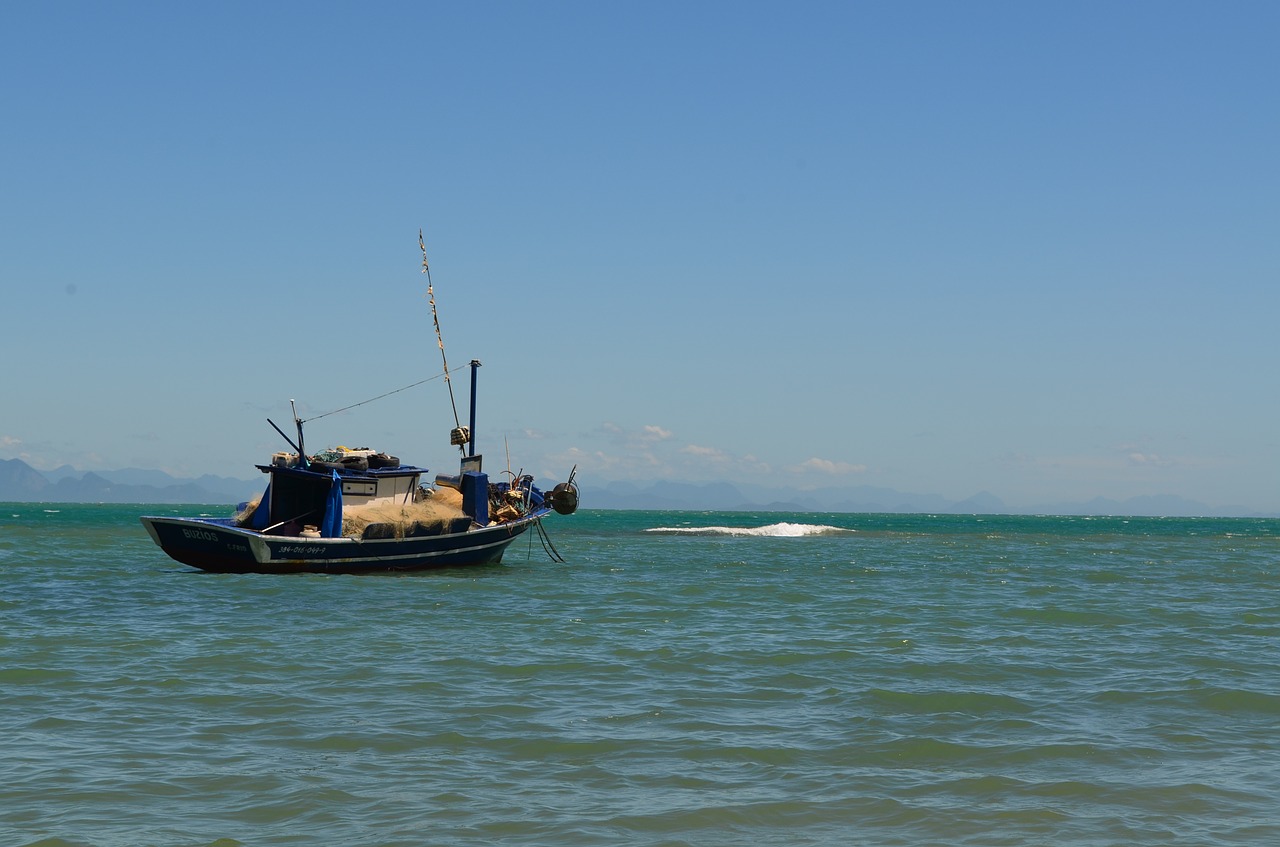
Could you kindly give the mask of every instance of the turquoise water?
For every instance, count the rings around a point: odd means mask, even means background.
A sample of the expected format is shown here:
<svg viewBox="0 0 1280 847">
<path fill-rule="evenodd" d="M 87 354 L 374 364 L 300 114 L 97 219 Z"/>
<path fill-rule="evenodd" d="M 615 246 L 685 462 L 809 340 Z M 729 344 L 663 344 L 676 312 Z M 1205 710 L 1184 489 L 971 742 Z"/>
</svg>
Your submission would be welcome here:
<svg viewBox="0 0 1280 847">
<path fill-rule="evenodd" d="M 385 577 L 206 575 L 166 559 L 143 532 L 138 514 L 199 513 L 202 507 L 0 504 L 0 845 L 27 845 L 558 845 L 1255 845 L 1280 841 L 1280 520 L 587 512 L 546 522 L 566 565 L 549 562 L 534 539 L 521 539 L 500 566 Z"/>
</svg>

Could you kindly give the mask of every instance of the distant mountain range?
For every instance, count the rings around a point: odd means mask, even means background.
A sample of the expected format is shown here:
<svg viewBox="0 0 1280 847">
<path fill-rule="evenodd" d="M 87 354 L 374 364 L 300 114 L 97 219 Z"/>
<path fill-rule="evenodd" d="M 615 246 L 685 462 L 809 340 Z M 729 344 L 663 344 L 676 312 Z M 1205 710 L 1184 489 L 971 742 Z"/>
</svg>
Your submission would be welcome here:
<svg viewBox="0 0 1280 847">
<path fill-rule="evenodd" d="M 955 502 L 939 495 L 907 493 L 888 488 L 868 486 L 836 487 L 805 490 L 776 486 L 743 486 L 725 482 L 698 484 L 668 481 L 644 483 L 612 482 L 583 486 L 582 501 L 583 508 L 622 510 L 851 512 L 857 513 L 1033 514 L 1238 517 L 1271 517 L 1240 507 L 1217 508 L 1176 496 L 1148 496 L 1119 500 L 1097 498 L 1087 501 L 1040 504 L 1032 508 L 1011 508 L 995 495 L 985 491 Z M 38 472 L 20 459 L 0 460 L 0 502 L 67 502 L 237 504 L 261 494 L 263 481 L 205 475 L 194 479 L 180 479 L 161 471 L 131 468 L 113 471 L 79 471 L 67 465 L 49 472 Z"/>
<path fill-rule="evenodd" d="M 129 468 L 115 471 L 79 471 L 67 465 L 43 474 L 19 459 L 0 460 L 0 501 L 17 502 L 165 503 L 234 504 L 248 500 L 262 492 L 263 480 L 246 480 L 207 475 L 194 479 L 179 479 L 161 471 Z"/>
</svg>

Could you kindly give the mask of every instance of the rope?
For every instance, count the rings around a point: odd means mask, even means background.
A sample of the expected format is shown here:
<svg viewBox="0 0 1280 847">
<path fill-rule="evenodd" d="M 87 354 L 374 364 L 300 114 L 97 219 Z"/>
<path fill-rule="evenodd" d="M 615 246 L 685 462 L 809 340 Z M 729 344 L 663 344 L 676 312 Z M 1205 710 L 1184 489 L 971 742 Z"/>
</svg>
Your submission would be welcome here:
<svg viewBox="0 0 1280 847">
<path fill-rule="evenodd" d="M 385 393 L 372 398 L 321 414 L 302 421 L 304 423 L 317 420 L 373 402 L 403 391 L 416 387 L 423 384 L 441 378 L 447 374 L 438 374 L 406 386 Z"/>
<path fill-rule="evenodd" d="M 422 273 L 428 276 L 428 297 L 431 309 L 433 322 L 442 359 L 443 373 L 419 381 L 407 386 L 393 390 L 361 402 L 315 416 L 300 423 L 317 420 L 379 400 L 396 393 L 413 388 L 443 376 L 448 386 L 456 426 L 461 426 L 459 420 L 455 401 L 436 307 L 423 234 L 420 228 L 419 241 L 422 257 Z"/>
<path fill-rule="evenodd" d="M 544 551 L 553 562 L 562 563 L 566 563 L 566 561 L 555 548 L 542 524 L 541 518 L 535 522 L 535 527 L 543 547 Z"/>
</svg>

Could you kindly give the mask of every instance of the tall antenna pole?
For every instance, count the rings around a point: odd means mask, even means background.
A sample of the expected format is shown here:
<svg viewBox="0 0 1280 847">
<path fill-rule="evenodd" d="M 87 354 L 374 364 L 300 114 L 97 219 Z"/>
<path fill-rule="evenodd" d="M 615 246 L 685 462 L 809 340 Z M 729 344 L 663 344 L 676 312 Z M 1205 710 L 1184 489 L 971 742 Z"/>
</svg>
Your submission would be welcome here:
<svg viewBox="0 0 1280 847">
<path fill-rule="evenodd" d="M 448 388 L 455 421 L 455 427 L 461 428 L 455 400 L 441 332 L 430 273 L 422 229 L 419 233 L 419 243 L 422 254 L 422 273 L 426 274 L 428 279 L 428 297 L 436 335 L 444 369 L 444 377 Z"/>
</svg>

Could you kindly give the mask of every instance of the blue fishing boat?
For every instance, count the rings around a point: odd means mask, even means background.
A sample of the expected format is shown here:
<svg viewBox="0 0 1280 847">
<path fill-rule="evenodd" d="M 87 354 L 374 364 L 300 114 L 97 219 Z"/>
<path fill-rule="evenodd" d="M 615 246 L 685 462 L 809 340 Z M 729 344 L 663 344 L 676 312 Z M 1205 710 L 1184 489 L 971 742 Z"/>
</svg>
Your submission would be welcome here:
<svg viewBox="0 0 1280 847">
<path fill-rule="evenodd" d="M 496 482 L 483 470 L 483 457 L 475 453 L 476 377 L 480 361 L 471 361 L 471 425 L 457 425 L 449 439 L 462 453 L 458 474 L 438 474 L 430 484 L 427 468 L 401 463 L 400 458 L 366 448 L 351 449 L 343 446 L 313 454 L 306 452 L 302 420 L 294 409 L 297 443 L 268 419 L 293 450 L 274 454 L 270 463 L 256 466 L 268 479 L 260 499 L 241 505 L 234 518 L 142 516 L 141 521 L 156 544 L 174 560 L 207 571 L 229 573 L 368 573 L 496 563 L 519 536 L 533 530 L 552 559 L 562 561 L 541 524 L 552 512 L 567 516 L 577 509 L 579 496 L 572 469 L 567 480 L 544 492 L 529 474 L 507 472 Z M 450 383 L 431 282 L 427 282 L 432 314 L 444 364 L 443 377 Z M 430 279 L 423 245 L 423 269 Z"/>
</svg>

